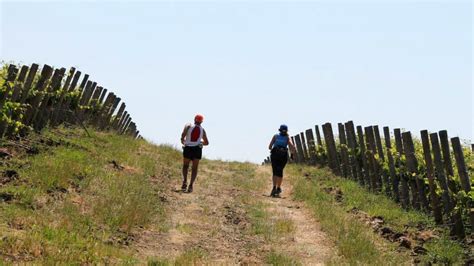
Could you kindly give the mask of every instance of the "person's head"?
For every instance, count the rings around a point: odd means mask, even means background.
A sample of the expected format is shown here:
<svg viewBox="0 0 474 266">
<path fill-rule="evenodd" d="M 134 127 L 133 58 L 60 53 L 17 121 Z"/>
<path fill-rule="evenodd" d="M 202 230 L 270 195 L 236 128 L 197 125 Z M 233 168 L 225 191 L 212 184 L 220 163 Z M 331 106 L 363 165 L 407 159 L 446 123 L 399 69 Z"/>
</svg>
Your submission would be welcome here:
<svg viewBox="0 0 474 266">
<path fill-rule="evenodd" d="M 281 124 L 279 130 L 280 134 L 284 135 L 288 135 L 288 126 L 284 124 Z"/>
<path fill-rule="evenodd" d="M 194 119 L 195 124 L 199 125 L 203 122 L 204 118 L 203 115 L 199 114 L 197 114 Z"/>
</svg>

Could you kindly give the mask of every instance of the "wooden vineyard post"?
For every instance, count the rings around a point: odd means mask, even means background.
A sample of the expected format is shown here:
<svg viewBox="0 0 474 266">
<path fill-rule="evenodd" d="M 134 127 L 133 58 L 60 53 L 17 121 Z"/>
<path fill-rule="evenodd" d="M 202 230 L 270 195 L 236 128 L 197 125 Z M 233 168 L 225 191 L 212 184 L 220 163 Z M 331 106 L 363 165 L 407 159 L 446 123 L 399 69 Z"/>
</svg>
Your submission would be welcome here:
<svg viewBox="0 0 474 266">
<path fill-rule="evenodd" d="M 354 140 L 350 127 L 350 121 L 344 123 L 344 129 L 345 127 L 347 145 L 348 161 L 351 175 L 351 179 L 355 180 L 356 181 L 358 180 L 357 175 L 356 166 L 353 153 L 355 150 L 354 144 Z"/>
<path fill-rule="evenodd" d="M 379 170 L 379 174 L 383 177 L 383 181 L 386 195 L 389 196 L 391 195 L 391 187 L 388 175 L 386 171 L 385 172 L 383 166 L 385 162 L 385 155 L 384 155 L 382 143 L 380 135 L 379 128 L 376 124 L 374 127 L 374 132 L 377 150 L 377 154 L 380 161 L 376 163 Z"/>
<path fill-rule="evenodd" d="M 107 96 L 104 102 L 100 112 L 99 115 L 100 116 L 98 120 L 98 128 L 103 129 L 105 126 L 106 117 L 110 109 L 114 102 L 116 97 L 114 93 L 110 92 Z M 121 133 L 123 130 L 122 128 Z"/>
<path fill-rule="evenodd" d="M 371 189 L 374 191 L 379 191 L 379 193 L 381 189 L 380 178 L 377 167 L 377 163 L 375 158 L 376 148 L 374 134 L 372 125 L 364 128 L 366 140 L 366 155 L 368 163 L 368 167 L 370 168 L 370 175 Z"/>
<path fill-rule="evenodd" d="M 418 162 L 415 155 L 415 150 L 413 140 L 410 132 L 404 132 L 402 135 L 405 152 L 406 155 L 407 165 L 411 180 L 413 180 L 412 185 L 417 188 L 416 195 L 418 196 L 417 203 L 414 203 L 414 208 L 418 208 L 422 207 L 425 211 L 430 209 L 429 204 L 426 197 L 425 186 L 424 182 L 419 176 L 418 169 L 417 171 L 418 166 Z M 413 196 L 414 200 L 416 198 L 414 192 Z M 415 202 L 415 200 L 412 201 Z"/>
<path fill-rule="evenodd" d="M 112 114 L 113 114 L 121 99 L 111 92 L 109 95 L 111 96 L 110 100 L 108 103 L 104 103 L 104 107 L 102 110 L 102 114 L 99 125 L 99 128 L 103 130 L 105 129 L 109 129 L 109 127 L 111 120 Z"/>
<path fill-rule="evenodd" d="M 442 218 L 442 213 L 440 205 L 439 199 L 436 193 L 436 185 L 434 179 L 434 172 L 430 145 L 429 138 L 427 129 L 420 132 L 422 142 L 424 158 L 426 166 L 426 172 L 427 178 L 429 182 L 430 197 L 431 205 L 433 212 L 434 219 L 437 224 L 442 224 L 443 219 Z"/>
<path fill-rule="evenodd" d="M 34 63 L 33 63 L 30 68 L 25 82 L 23 86 L 23 90 L 22 90 L 20 99 L 20 103 L 24 103 L 26 100 L 28 96 L 34 79 L 38 70 L 39 65 Z"/>
<path fill-rule="evenodd" d="M 113 114 L 114 114 L 117 107 L 121 100 L 121 98 L 120 97 L 116 97 L 111 107 L 108 111 L 108 113 L 106 117 L 106 120 L 104 126 L 103 130 L 104 129 L 110 129 L 112 121 Z M 135 123 L 134 124 L 135 126 Z"/>
<path fill-rule="evenodd" d="M 458 194 L 459 190 L 457 185 L 454 179 L 454 172 L 449 144 L 448 134 L 446 130 L 440 130 L 439 133 L 439 138 L 441 146 L 442 157 L 446 172 L 446 176 L 449 188 L 454 194 Z M 454 225 L 454 232 L 459 238 L 463 238 L 465 236 L 464 227 L 462 221 L 461 208 L 455 209 L 452 213 L 452 221 Z M 454 208 L 456 206 L 458 201 L 456 197 L 452 198 Z"/>
<path fill-rule="evenodd" d="M 430 137 L 434 158 L 435 165 L 435 169 L 437 174 L 438 181 L 443 191 L 442 195 L 444 208 L 446 214 L 449 215 L 452 222 L 452 233 L 461 239 L 465 237 L 464 227 L 462 221 L 461 217 L 460 212 L 455 210 L 455 202 L 451 198 L 449 194 L 449 189 L 447 179 L 445 172 L 445 168 L 443 163 L 441 154 L 441 150 L 437 133 L 431 133 Z"/>
<path fill-rule="evenodd" d="M 343 124 L 342 123 L 338 123 L 338 129 L 340 145 L 340 151 L 342 164 L 341 167 L 342 173 L 345 178 L 347 178 L 351 176 L 351 170 L 349 162 L 348 149 L 346 135 L 345 129 Z"/>
<path fill-rule="evenodd" d="M 87 119 L 86 114 L 90 113 L 91 109 L 91 103 L 90 103 L 92 96 L 97 89 L 97 84 L 98 83 L 94 82 L 89 86 L 89 88 L 85 90 L 82 96 L 81 100 L 81 104 L 83 107 L 82 111 L 81 109 L 80 112 L 80 117 L 82 121 L 85 121 Z"/>
<path fill-rule="evenodd" d="M 431 145 L 433 153 L 434 163 L 436 175 L 438 182 L 441 187 L 442 191 L 442 198 L 444 211 L 448 215 L 452 208 L 453 208 L 450 196 L 449 195 L 449 189 L 442 160 L 441 155 L 441 150 L 439 145 L 438 134 L 436 133 L 431 133 L 430 135 Z"/>
<path fill-rule="evenodd" d="M 360 153 L 359 157 L 362 163 L 363 174 L 361 180 L 363 180 L 363 185 L 364 185 L 368 188 L 370 188 L 370 173 L 367 160 L 366 157 L 365 141 L 362 126 L 357 126 L 357 131 L 359 142 Z"/>
<path fill-rule="evenodd" d="M 25 82 L 24 81 L 26 77 L 27 72 L 28 74 L 29 67 L 25 65 L 24 64 L 21 68 L 19 73 L 18 76 L 17 80 L 21 82 Z"/>
<path fill-rule="evenodd" d="M 121 131 L 129 115 L 127 111 L 125 111 L 123 115 L 121 121 L 120 119 L 119 124 L 117 128 L 117 132 L 120 133 L 121 133 Z"/>
<path fill-rule="evenodd" d="M 122 117 L 124 110 L 125 112 L 126 105 L 123 101 L 120 106 L 119 109 L 112 124 L 112 128 L 115 129 L 117 129 L 118 124 Z"/>
<path fill-rule="evenodd" d="M 397 174 L 396 173 L 395 164 L 392 152 L 391 138 L 389 128 L 387 126 L 383 128 L 384 134 L 384 139 L 387 152 L 387 158 L 389 167 L 389 171 L 392 189 L 392 195 L 395 201 L 398 202 L 400 201 L 399 188 L 399 178 Z"/>
<path fill-rule="evenodd" d="M 18 70 L 15 66 L 10 69 L 14 72 L 10 77 L 14 82 L 12 87 L 10 87 L 8 83 L 5 92 L 9 92 L 9 88 L 11 91 L 11 97 L 7 93 L 6 98 L 11 102 L 15 102 L 19 96 L 21 92 L 21 85 L 24 81 L 28 67 L 23 65 L 18 75 L 15 82 L 14 80 L 18 71 Z M 1 122 L 0 129 L 0 137 L 6 136 L 11 136 L 15 127 L 14 122 L 8 125 L 5 120 Z M 14 119 L 16 114 L 15 110 L 7 110 L 10 112 L 3 114 L 9 118 L 6 119 L 17 120 Z"/>
<path fill-rule="evenodd" d="M 320 132 L 319 127 L 318 125 L 315 125 L 315 131 L 317 144 L 316 142 L 316 148 L 318 156 L 317 157 L 318 161 L 316 162 L 322 165 L 328 164 L 327 159 L 327 153 L 324 149 L 324 144 L 323 144 Z M 321 154 L 322 153 L 324 154 Z"/>
<path fill-rule="evenodd" d="M 451 140 L 452 145 L 456 161 L 457 167 L 458 172 L 463 190 L 467 193 L 469 193 L 471 189 L 470 181 L 469 178 L 467 168 L 465 163 L 464 156 L 462 148 L 459 137 L 452 137 Z"/>
<path fill-rule="evenodd" d="M 107 95 L 107 91 L 108 91 L 105 87 L 102 91 L 102 92 L 99 98 L 99 102 L 102 103 L 103 103 L 106 95 Z"/>
<path fill-rule="evenodd" d="M 404 172 L 408 182 L 410 191 L 412 197 L 410 202 L 411 202 L 412 207 L 418 210 L 420 210 L 420 204 L 417 185 L 415 178 L 416 178 L 416 172 L 414 177 L 413 175 L 414 173 L 410 170 L 413 170 L 413 167 L 411 166 L 413 163 L 411 160 L 412 156 L 409 155 L 411 155 L 411 151 L 407 148 L 408 144 L 407 141 L 408 141 L 407 137 L 409 132 L 406 132 L 402 133 L 402 141 L 404 153 L 405 157 L 406 167 Z"/>
<path fill-rule="evenodd" d="M 297 152 L 298 156 L 297 161 L 299 163 L 303 163 L 304 161 L 304 154 L 302 146 L 301 138 L 299 134 L 298 133 L 295 137 Z"/>
<path fill-rule="evenodd" d="M 39 110 L 34 118 L 34 123 L 35 129 L 39 131 L 45 127 L 49 121 L 50 115 L 52 113 L 52 109 L 54 105 L 54 95 L 60 88 L 62 80 L 66 70 L 64 67 L 60 69 L 56 69 L 52 79 L 50 85 L 46 91 L 45 97 L 44 96 L 40 105 Z"/>
<path fill-rule="evenodd" d="M 325 140 L 326 145 L 326 149 L 328 153 L 328 160 L 330 168 L 332 169 L 335 174 L 340 176 L 341 172 L 340 170 L 340 166 L 337 154 L 336 146 L 335 144 L 334 137 L 331 124 L 327 123 L 323 125 L 323 132 Z"/>
<path fill-rule="evenodd" d="M 18 99 L 22 90 L 22 86 L 20 86 L 24 83 L 29 67 L 24 65 L 25 66 L 22 66 L 17 78 L 13 85 L 11 97 L 10 98 L 11 102 L 17 102 Z"/>
<path fill-rule="evenodd" d="M 24 64 L 21 68 L 19 73 L 18 76 L 17 80 L 21 82 L 25 82 L 24 81 L 26 77 L 26 75 L 29 69 L 29 67 L 25 65 Z"/>
<path fill-rule="evenodd" d="M 133 122 L 131 122 L 130 126 L 127 133 L 128 133 L 128 135 L 134 136 L 134 135 L 136 132 L 136 124 Z"/>
<path fill-rule="evenodd" d="M 4 87 L 0 95 L 0 111 L 4 106 L 6 101 L 10 93 L 13 88 L 11 87 L 9 83 L 14 82 L 18 73 L 18 70 L 16 66 L 12 64 L 10 64 L 8 69 L 6 82 L 4 83 Z M 4 131 L 7 127 L 7 121 L 3 118 L 0 122 L 0 137 L 3 136 Z"/>
<path fill-rule="evenodd" d="M 65 68 L 64 68 L 54 70 L 53 78 L 51 78 L 51 83 L 45 88 L 43 96 L 39 105 L 38 109 L 34 115 L 32 123 L 36 131 L 39 131 L 46 126 L 47 122 L 50 112 L 50 108 L 54 103 L 49 104 L 54 93 L 58 90 L 61 85 L 62 78 L 65 72 Z"/>
<path fill-rule="evenodd" d="M 92 96 L 90 105 L 91 109 L 88 115 L 89 117 L 90 123 L 95 126 L 97 126 L 100 115 L 101 110 L 100 106 L 101 102 L 99 100 L 100 95 L 101 95 L 104 88 L 100 86 L 98 86 L 94 92 Z"/>
<path fill-rule="evenodd" d="M 99 91 L 98 93 L 99 95 L 97 101 L 97 108 L 96 113 L 93 119 L 92 124 L 96 126 L 98 128 L 100 128 L 100 125 L 102 117 L 106 103 L 104 100 L 106 95 L 107 95 L 107 89 L 101 87 L 100 93 Z M 110 97 L 109 100 L 110 102 Z"/>
<path fill-rule="evenodd" d="M 442 130 L 438 132 L 440 142 L 443 161 L 446 173 L 447 180 L 448 182 L 448 186 L 453 193 L 458 193 L 459 191 L 457 186 L 456 183 L 453 178 L 454 176 L 454 172 L 449 144 L 448 134 L 446 130 Z"/>
<path fill-rule="evenodd" d="M 16 78 L 18 74 L 18 69 L 15 64 L 10 64 L 7 71 L 7 81 L 11 82 L 15 81 Z"/>
<path fill-rule="evenodd" d="M 128 135 L 132 135 L 130 134 L 134 131 L 135 125 L 136 124 L 132 121 L 131 121 L 127 129 L 124 134 Z"/>
<path fill-rule="evenodd" d="M 467 169 L 464 157 L 463 151 L 459 137 L 453 137 L 455 138 L 451 138 L 451 141 L 453 149 L 457 167 L 458 173 L 459 175 L 462 188 L 467 195 L 471 192 L 471 187 L 470 180 Z M 471 228 L 474 229 L 474 212 L 472 204 L 470 204 L 469 209 L 469 213 Z"/>
<path fill-rule="evenodd" d="M 353 179 L 363 184 L 363 178 L 360 165 L 358 161 L 357 155 L 358 147 L 355 131 L 355 129 L 353 121 L 349 121 L 345 123 L 345 126 L 347 135 L 347 139 L 349 147 L 350 162 L 352 175 Z"/>
<path fill-rule="evenodd" d="M 29 125 L 30 125 L 37 111 L 42 98 L 43 92 L 47 85 L 48 81 L 53 73 L 53 69 L 49 66 L 48 65 L 44 65 L 39 79 L 36 84 L 35 89 L 36 94 L 34 98 L 32 98 L 28 109 L 25 115 L 24 120 L 24 124 Z"/>
<path fill-rule="evenodd" d="M 59 110 L 60 112 L 57 119 L 58 120 L 58 124 L 67 121 L 75 120 L 71 118 L 73 117 L 72 112 L 76 111 L 76 106 L 71 106 L 72 99 L 72 95 L 69 95 L 66 99 L 64 103 Z M 67 89 L 67 93 L 71 94 L 75 91 L 80 91 L 81 89 L 80 87 L 76 90 L 76 87 L 79 79 L 81 75 L 81 71 L 77 71 L 74 76 L 71 84 Z M 88 78 L 88 75 L 84 75 L 87 76 Z"/>
<path fill-rule="evenodd" d="M 394 136 L 396 149 L 398 154 L 397 155 L 396 160 L 400 175 L 401 185 L 401 195 L 400 193 L 402 207 L 406 209 L 408 208 L 410 203 L 408 185 L 408 179 L 406 175 L 406 171 L 404 163 L 401 159 L 404 153 L 403 148 L 401 133 L 401 129 L 397 128 L 395 129 L 394 130 Z"/>
<path fill-rule="evenodd" d="M 26 75 L 28 73 L 29 67 L 25 65 L 24 64 L 21 68 L 20 72 L 14 86 L 13 92 L 11 97 L 11 101 L 13 102 L 17 102 L 19 99 L 22 89 L 22 85 L 25 81 Z"/>
<path fill-rule="evenodd" d="M 129 116 L 125 123 L 124 127 L 121 133 L 121 134 L 125 134 L 128 129 L 128 127 L 129 127 L 132 120 L 130 116 Z"/>
<path fill-rule="evenodd" d="M 123 122 L 122 126 L 120 130 L 120 134 L 124 134 L 123 133 L 126 129 L 128 127 L 128 123 L 129 123 L 131 119 L 129 114 L 127 114 Z"/>
<path fill-rule="evenodd" d="M 316 164 L 316 148 L 314 136 L 312 130 L 313 129 L 307 129 L 305 132 L 308 145 L 308 151 L 310 159 L 310 164 L 312 165 Z"/>
<path fill-rule="evenodd" d="M 448 135 L 446 130 L 442 130 L 438 132 L 441 148 L 445 170 L 448 177 L 450 176 L 454 176 L 454 172 L 452 164 L 450 151 L 449 146 L 449 142 Z"/>
<path fill-rule="evenodd" d="M 68 93 L 68 89 L 75 73 L 75 68 L 71 67 L 69 71 L 69 73 L 63 86 L 57 103 L 54 107 L 53 112 L 51 116 L 51 125 L 56 126 L 57 124 L 58 117 L 61 112 L 63 112 L 63 103 L 67 93 Z"/>
<path fill-rule="evenodd" d="M 303 152 L 304 163 L 308 163 L 308 153 L 306 144 L 306 140 L 303 132 L 300 132 L 300 136 L 302 144 Z"/>
<path fill-rule="evenodd" d="M 78 108 L 74 114 L 76 118 L 82 122 L 83 121 L 82 112 L 83 114 L 85 107 L 86 109 L 85 103 L 86 101 L 85 100 L 90 92 L 93 85 L 93 82 L 89 80 L 86 83 L 85 87 L 81 90 L 78 92 L 80 93 L 78 101 Z"/>
<path fill-rule="evenodd" d="M 80 91 L 83 91 L 84 87 L 85 88 L 89 78 L 89 75 L 87 74 L 85 74 L 83 78 L 79 87 Z"/>
<path fill-rule="evenodd" d="M 318 125 L 315 125 L 315 131 L 317 143 L 317 145 L 322 147 L 323 145 L 323 144 L 320 132 L 319 127 Z"/>
<path fill-rule="evenodd" d="M 97 84 L 96 82 L 88 81 L 86 87 L 81 96 L 80 103 L 81 107 L 82 107 L 79 111 L 79 115 L 78 113 L 79 118 L 82 122 L 86 122 L 87 116 L 86 118 L 86 113 L 89 113 L 91 108 L 90 103 L 91 98 L 95 90 L 96 90 Z"/>
<path fill-rule="evenodd" d="M 16 82 L 14 83 L 13 90 L 10 101 L 15 103 L 19 102 L 19 99 L 23 90 L 22 85 L 24 84 L 26 76 L 28 72 L 29 68 L 27 65 L 22 66 Z M 16 124 L 12 123 L 6 127 L 6 130 L 5 135 L 9 137 L 14 135 L 15 134 Z M 14 122 L 18 121 L 20 114 L 21 111 L 13 110 L 8 114 L 4 114 L 6 115 Z M 0 132 L 0 133 L 3 137 L 3 132 Z"/>
<path fill-rule="evenodd" d="M 35 88 L 33 89 L 36 94 L 33 98 L 29 99 L 28 103 L 28 107 L 23 118 L 23 124 L 30 125 L 32 118 L 36 111 L 41 100 L 41 96 L 42 92 L 46 86 L 49 79 L 54 70 L 48 65 L 44 65 L 41 71 L 40 77 L 36 83 Z M 27 100 L 28 93 L 24 92 L 22 96 L 22 100 Z M 28 80 L 31 76 L 31 82 L 33 82 L 34 74 L 32 76 L 28 75 Z"/>
</svg>

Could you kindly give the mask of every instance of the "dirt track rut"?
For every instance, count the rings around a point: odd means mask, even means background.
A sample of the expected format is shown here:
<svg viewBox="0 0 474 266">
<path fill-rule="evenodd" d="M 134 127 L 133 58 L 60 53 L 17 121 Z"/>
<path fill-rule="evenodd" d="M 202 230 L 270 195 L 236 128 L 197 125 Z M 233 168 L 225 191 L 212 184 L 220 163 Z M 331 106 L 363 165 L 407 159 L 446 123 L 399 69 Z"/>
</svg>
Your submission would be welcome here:
<svg viewBox="0 0 474 266">
<path fill-rule="evenodd" d="M 187 252 L 196 251 L 203 255 L 202 262 L 214 264 L 258 264 L 265 263 L 265 257 L 271 250 L 293 258 L 300 263 L 313 265 L 322 264 L 330 257 L 332 250 L 330 243 L 324 233 L 320 230 L 318 222 L 313 218 L 303 204 L 291 199 L 291 184 L 284 184 L 284 198 L 278 199 L 268 197 L 266 189 L 270 188 L 270 172 L 267 166 L 255 166 L 254 177 L 256 183 L 264 184 L 255 190 L 237 185 L 239 178 L 250 178 L 243 173 L 239 175 L 234 168 L 224 165 L 203 164 L 193 193 L 182 193 L 177 190 L 180 184 L 178 180 L 164 197 L 167 204 L 168 218 L 164 225 L 155 227 L 146 230 L 139 235 L 136 244 L 132 247 L 139 258 L 145 262 L 151 258 L 165 259 L 172 262 Z M 292 230 L 287 234 L 280 235 L 275 239 L 270 240 L 252 232 L 252 220 L 248 213 L 249 202 L 262 204 L 269 217 L 265 220 L 270 224 L 279 219 L 291 225 Z"/>
</svg>

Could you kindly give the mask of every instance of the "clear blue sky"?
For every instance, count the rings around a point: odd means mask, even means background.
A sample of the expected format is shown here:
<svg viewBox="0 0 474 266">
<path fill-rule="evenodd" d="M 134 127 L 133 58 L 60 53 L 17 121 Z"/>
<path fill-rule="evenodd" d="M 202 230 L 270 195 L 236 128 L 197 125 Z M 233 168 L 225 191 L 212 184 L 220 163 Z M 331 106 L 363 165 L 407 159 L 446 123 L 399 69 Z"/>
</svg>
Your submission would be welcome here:
<svg viewBox="0 0 474 266">
<path fill-rule="evenodd" d="M 268 155 L 267 144 L 281 123 L 287 123 L 293 134 L 318 124 L 354 120 L 356 124 L 401 127 L 417 133 L 422 129 L 434 130 L 447 129 L 451 136 L 458 135 L 465 139 L 473 139 L 472 16 L 473 9 L 471 1 L 416 1 L 351 2 L 309 1 L 297 3 L 283 2 L 140 2 L 11 2 L 1 1 L 1 40 L 0 59 L 30 64 L 34 62 L 62 67 L 74 66 L 91 75 L 92 79 L 121 96 L 144 137 L 158 143 L 178 145 L 180 133 L 185 123 L 191 122 L 195 113 L 202 113 L 207 118 L 204 124 L 212 144 L 204 150 L 207 157 L 258 162 Z"/>
</svg>

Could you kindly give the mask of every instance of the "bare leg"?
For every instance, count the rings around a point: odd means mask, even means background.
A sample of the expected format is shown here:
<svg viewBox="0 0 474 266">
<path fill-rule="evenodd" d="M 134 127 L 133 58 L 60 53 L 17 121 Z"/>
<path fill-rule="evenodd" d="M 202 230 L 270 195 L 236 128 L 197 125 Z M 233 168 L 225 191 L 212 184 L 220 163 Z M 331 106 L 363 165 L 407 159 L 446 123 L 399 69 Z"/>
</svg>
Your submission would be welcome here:
<svg viewBox="0 0 474 266">
<path fill-rule="evenodd" d="M 192 169 L 192 173 L 191 178 L 190 187 L 193 187 L 193 185 L 196 179 L 198 173 L 199 159 L 194 159 L 193 162 Z"/>
<path fill-rule="evenodd" d="M 282 183 L 283 177 L 276 177 L 276 184 L 277 188 L 280 188 Z"/>
<path fill-rule="evenodd" d="M 276 187 L 277 183 L 277 178 L 279 177 L 275 176 L 272 176 L 273 186 L 274 187 Z"/>
<path fill-rule="evenodd" d="M 186 158 L 183 158 L 182 177 L 183 175 L 183 185 L 186 184 L 187 184 L 188 169 L 189 169 L 190 160 Z"/>
</svg>

